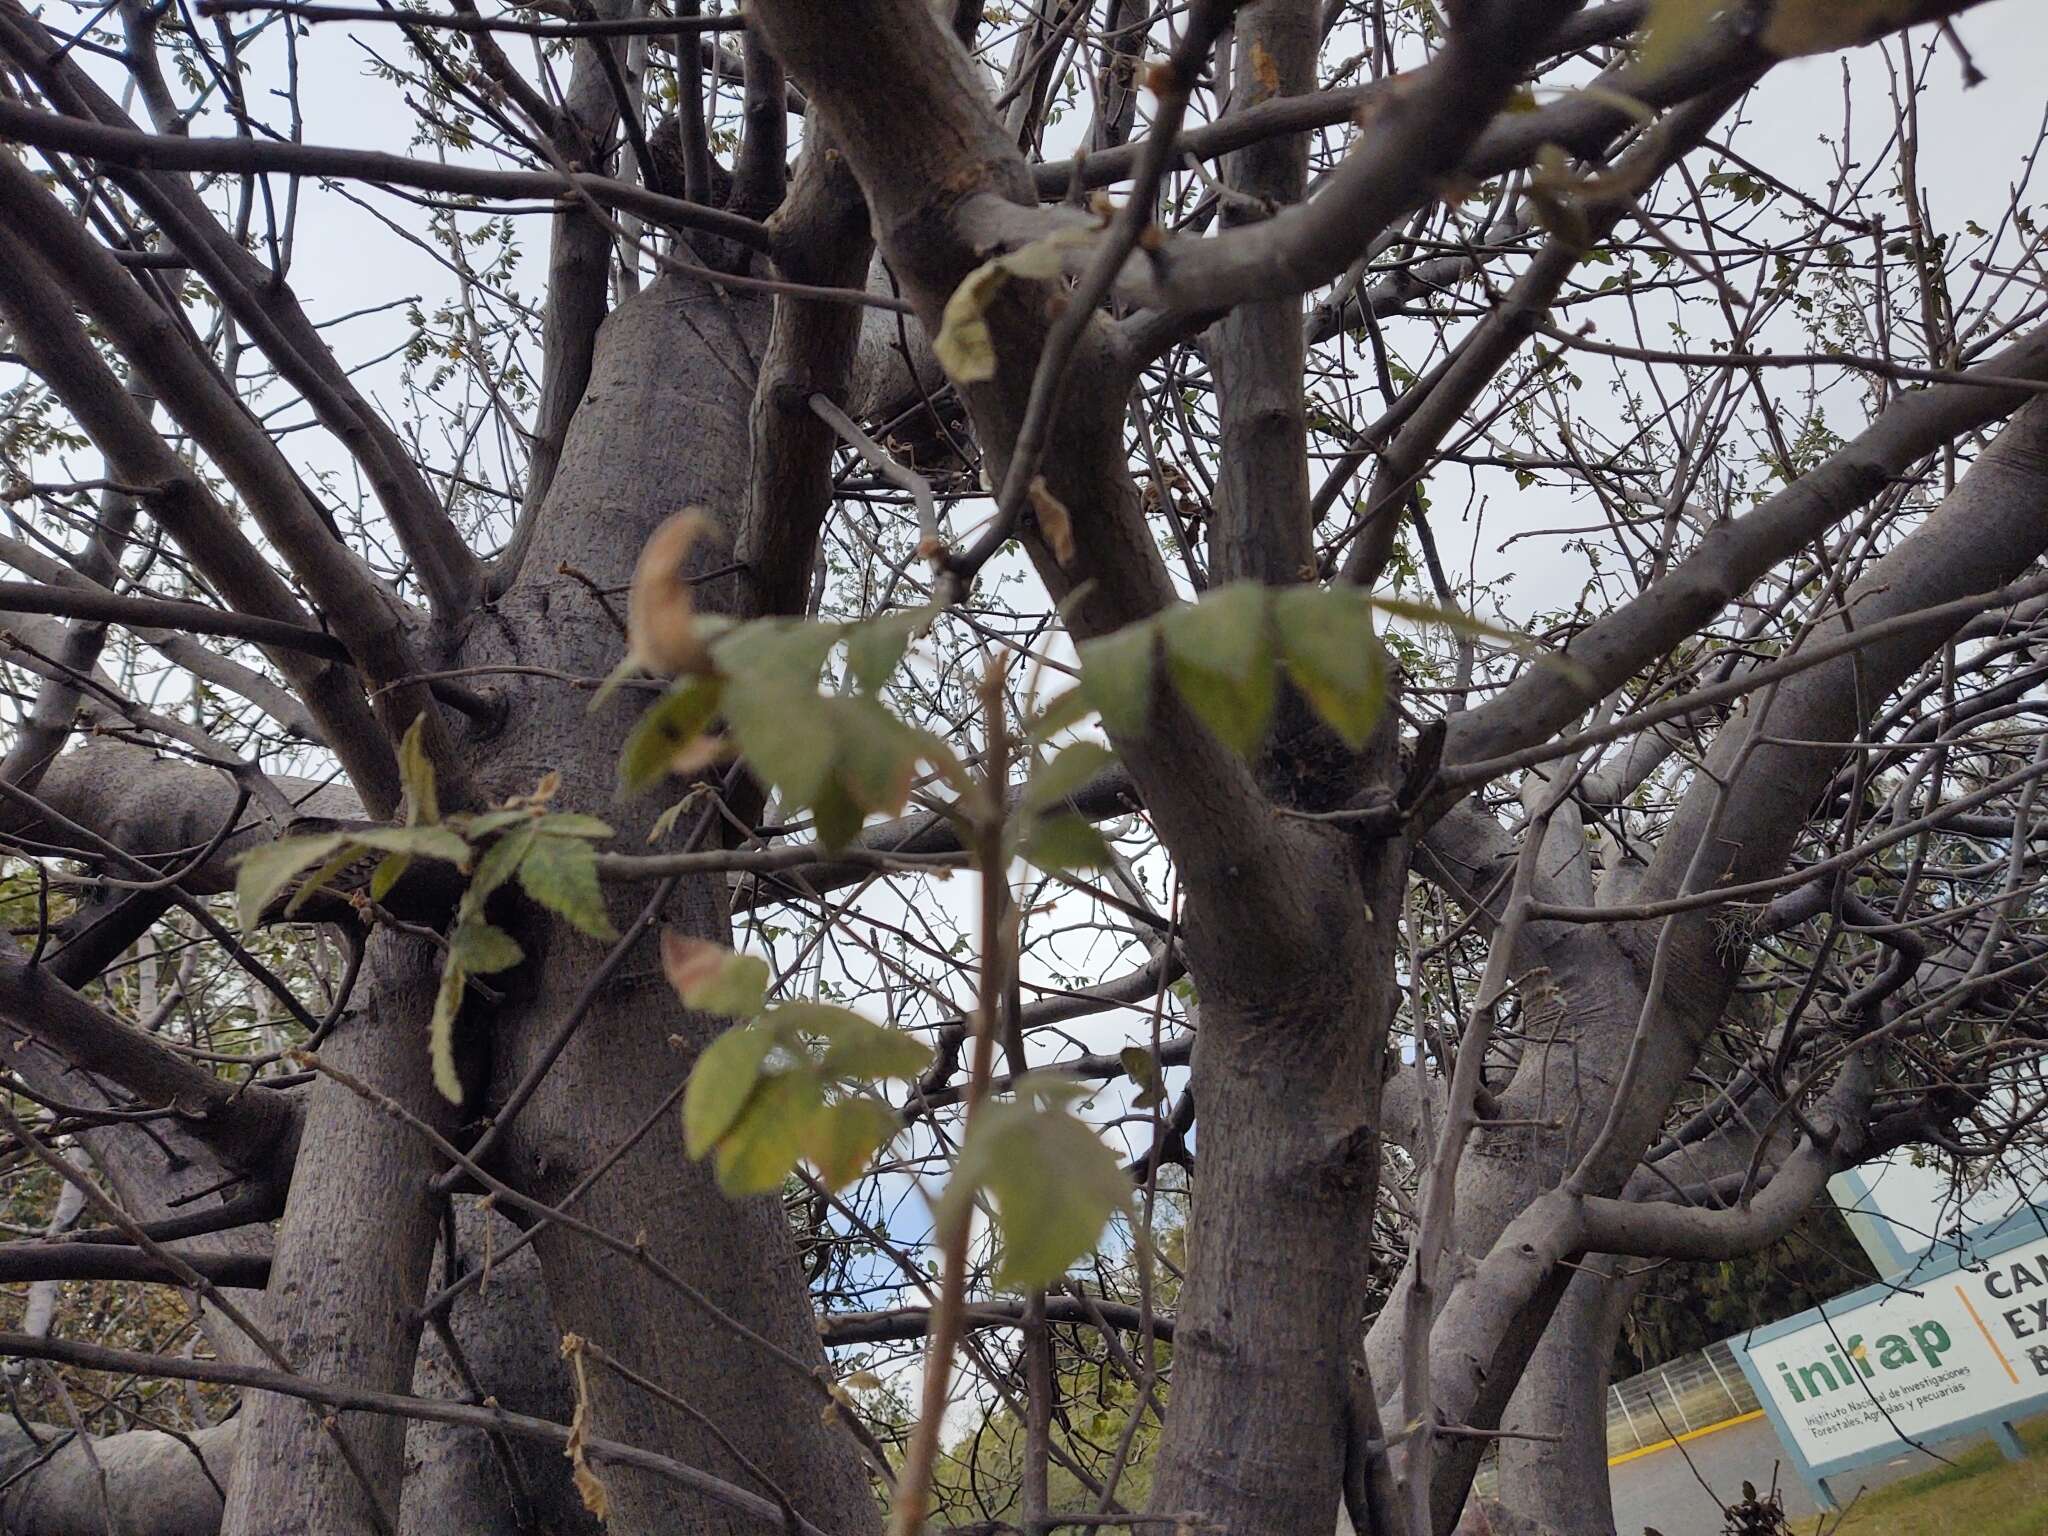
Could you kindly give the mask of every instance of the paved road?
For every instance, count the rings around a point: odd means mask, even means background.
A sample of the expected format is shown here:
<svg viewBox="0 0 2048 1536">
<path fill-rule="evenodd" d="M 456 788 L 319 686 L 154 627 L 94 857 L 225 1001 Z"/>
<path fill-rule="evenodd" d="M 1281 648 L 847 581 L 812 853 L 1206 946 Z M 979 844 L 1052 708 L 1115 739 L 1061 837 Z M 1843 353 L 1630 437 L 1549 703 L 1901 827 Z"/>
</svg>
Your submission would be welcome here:
<svg viewBox="0 0 2048 1536">
<path fill-rule="evenodd" d="M 1813 1531 L 1817 1510 L 1806 1490 L 1785 1464 L 1782 1447 L 1767 1420 L 1757 1418 L 1627 1462 L 1612 1468 L 1611 1485 L 1618 1536 L 1641 1536 L 1647 1525 L 1667 1536 L 1719 1536 L 1725 1527 L 1719 1502 L 1702 1488 L 1702 1479 L 1719 1498 L 1735 1499 L 1745 1478 L 1762 1490 L 1771 1486 L 1774 1474 L 1787 1508 L 1801 1534 Z M 1897 1457 L 1830 1481 L 1832 1488 L 1845 1504 L 1860 1484 L 1874 1488 L 1941 1463 L 1910 1447 Z M 1939 1448 L 1950 1455 L 1984 1438 L 1980 1436 L 1946 1443 Z"/>
</svg>

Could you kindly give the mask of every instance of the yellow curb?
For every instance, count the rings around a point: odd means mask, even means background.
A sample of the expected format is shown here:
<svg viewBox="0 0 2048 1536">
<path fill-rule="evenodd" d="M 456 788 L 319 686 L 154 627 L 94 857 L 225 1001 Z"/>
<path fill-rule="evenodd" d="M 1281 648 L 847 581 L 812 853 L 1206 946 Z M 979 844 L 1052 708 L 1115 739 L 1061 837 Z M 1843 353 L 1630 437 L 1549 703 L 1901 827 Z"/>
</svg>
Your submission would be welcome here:
<svg viewBox="0 0 2048 1536">
<path fill-rule="evenodd" d="M 1722 1430 L 1763 1418 L 1763 1410 L 1759 1409 L 1717 1423 L 1684 1433 L 1669 1439 L 1610 1457 L 1608 1461 L 1610 1468 Z"/>
</svg>

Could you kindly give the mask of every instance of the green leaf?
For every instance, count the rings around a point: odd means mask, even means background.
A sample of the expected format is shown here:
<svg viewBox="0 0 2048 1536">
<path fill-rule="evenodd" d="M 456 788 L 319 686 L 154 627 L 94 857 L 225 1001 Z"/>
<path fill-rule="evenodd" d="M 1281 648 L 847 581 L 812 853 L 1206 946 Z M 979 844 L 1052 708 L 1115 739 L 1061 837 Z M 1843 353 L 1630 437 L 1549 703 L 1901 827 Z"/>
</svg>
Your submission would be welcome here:
<svg viewBox="0 0 2048 1536">
<path fill-rule="evenodd" d="M 1530 638 L 1515 631 L 1479 619 L 1461 610 L 1435 604 L 1375 595 L 1368 599 L 1370 606 L 1388 615 L 1418 623 L 1442 625 L 1456 632 L 1476 638 L 1486 638 L 1517 649 L 1531 649 L 1536 645 Z"/>
<path fill-rule="evenodd" d="M 1083 688 L 1076 686 L 1065 691 L 1049 701 L 1026 723 L 1026 736 L 1032 743 L 1041 743 L 1077 723 L 1093 708 Z"/>
<path fill-rule="evenodd" d="M 1100 744 L 1084 741 L 1070 745 L 1033 773 L 1023 792 L 1020 808 L 1027 813 L 1034 813 L 1064 803 L 1099 774 L 1115 765 L 1115 755 Z"/>
<path fill-rule="evenodd" d="M 1119 1058 L 1127 1073 L 1140 1090 L 1133 1101 L 1138 1108 L 1149 1108 L 1164 1101 L 1165 1087 L 1157 1060 L 1149 1049 L 1136 1046 L 1127 1046 L 1119 1051 Z"/>
<path fill-rule="evenodd" d="M 1199 603 L 1170 610 L 1160 621 L 1170 674 L 1183 699 L 1210 730 L 1240 754 L 1250 755 L 1262 740 L 1272 715 L 1276 693 L 1268 615 L 1270 592 L 1256 583 L 1236 583 L 1208 592 Z"/>
<path fill-rule="evenodd" d="M 743 1106 L 740 1115 L 716 1146 L 715 1164 L 720 1188 L 735 1196 L 777 1192 L 799 1158 L 811 1120 L 823 1106 L 819 1084 L 810 1072 L 789 1072 L 767 1077 Z"/>
<path fill-rule="evenodd" d="M 1659 73 L 1674 64 L 1694 42 L 1702 38 L 1716 15 L 1726 8 L 1727 0 L 1651 0 L 1646 16 L 1639 56 L 1641 67 L 1651 73 Z"/>
<path fill-rule="evenodd" d="M 879 702 L 868 698 L 833 698 L 819 701 L 826 706 L 825 718 L 836 745 L 836 774 L 853 801 L 864 811 L 893 815 L 902 811 L 928 738 L 891 715 Z"/>
<path fill-rule="evenodd" d="M 678 753 L 705 730 L 717 713 L 723 689 L 720 678 L 692 675 L 670 688 L 637 720 L 620 753 L 620 790 L 625 796 L 637 793 L 664 776 Z"/>
<path fill-rule="evenodd" d="M 466 977 L 460 965 L 451 958 L 444 965 L 437 990 L 430 1026 L 430 1059 L 435 1087 L 449 1103 L 460 1105 L 464 1097 L 462 1084 L 455 1063 L 453 1044 L 453 1026 L 466 984 Z"/>
<path fill-rule="evenodd" d="M 901 662 L 915 631 L 929 616 L 926 609 L 895 612 L 863 621 L 849 628 L 846 638 L 847 663 L 854 680 L 863 692 L 872 693 L 879 689 Z"/>
<path fill-rule="evenodd" d="M 450 947 L 448 964 L 459 968 L 469 975 L 489 974 L 509 969 L 519 964 L 524 957 L 522 949 L 509 933 L 473 915 L 460 920 L 449 936 Z"/>
<path fill-rule="evenodd" d="M 1271 665 L 1270 637 L 1267 632 L 1267 615 L 1271 592 L 1254 582 L 1235 582 L 1208 591 L 1198 603 L 1175 607 L 1162 616 L 1161 629 L 1169 662 L 1216 674 L 1236 683 L 1247 683 Z"/>
<path fill-rule="evenodd" d="M 412 862 L 412 855 L 394 852 L 380 861 L 373 872 L 369 886 L 369 894 L 372 901 L 381 902 L 396 885 Z"/>
<path fill-rule="evenodd" d="M 403 827 L 366 828 L 347 834 L 353 843 L 382 852 L 432 858 L 467 868 L 470 855 L 469 845 L 450 828 L 440 825 L 408 825 Z"/>
<path fill-rule="evenodd" d="M 400 744 L 399 767 L 407 804 L 407 825 L 434 824 L 440 820 L 434 769 L 423 743 L 423 734 L 427 716 L 423 711 L 408 728 Z"/>
<path fill-rule="evenodd" d="M 1023 856 L 1039 868 L 1051 871 L 1110 868 L 1114 866 L 1113 852 L 1100 832 L 1082 816 L 1071 811 L 1040 818 L 1033 826 L 1023 845 Z"/>
<path fill-rule="evenodd" d="M 480 911 L 485 899 L 511 878 L 535 841 L 537 832 L 534 822 L 529 819 L 492 843 L 479 860 L 464 898 L 465 907 Z"/>
<path fill-rule="evenodd" d="M 818 673 L 839 632 L 837 627 L 796 621 L 760 621 L 736 630 L 717 647 L 715 655 L 731 680 L 723 699 L 725 716 L 749 765 L 793 804 L 810 805 L 817 797 L 831 770 L 837 746 L 825 705 L 817 690 Z"/>
<path fill-rule="evenodd" d="M 1149 722 L 1158 627 L 1149 621 L 1128 626 L 1110 635 L 1079 643 L 1077 648 L 1082 668 L 1081 692 L 1113 734 L 1141 735 Z"/>
<path fill-rule="evenodd" d="M 1058 1105 L 1039 1102 L 1048 1097 L 1065 1099 L 1077 1085 L 1044 1083 L 1028 1078 L 1018 1081 L 1018 1099 L 983 1103 L 969 1128 L 943 1201 L 968 1200 L 975 1189 L 985 1189 L 995 1204 L 1004 1254 L 996 1285 L 1028 1290 L 1046 1287 L 1095 1246 L 1110 1216 L 1125 1205 L 1130 1186 L 1115 1155 L 1086 1124 Z"/>
<path fill-rule="evenodd" d="M 823 1003 L 799 1002 L 778 1005 L 765 1016 L 774 1026 L 822 1039 L 828 1043 L 819 1068 L 827 1078 L 910 1079 L 930 1063 L 931 1051 L 923 1042 L 890 1026 L 879 1023 L 851 1010 Z"/>
<path fill-rule="evenodd" d="M 1295 587 L 1278 595 L 1274 608 L 1281 652 L 1291 679 L 1314 709 L 1354 751 L 1364 747 L 1384 708 L 1387 675 L 1384 653 L 1373 627 L 1371 603 L 1350 589 L 1325 591 Z"/>
<path fill-rule="evenodd" d="M 702 1159 L 734 1124 L 759 1080 L 761 1065 L 776 1039 L 770 1031 L 753 1026 L 739 1026 L 726 1031 L 713 1040 L 700 1055 L 686 1085 L 682 1109 L 686 1151 L 692 1159 Z"/>
<path fill-rule="evenodd" d="M 1374 608 L 1389 615 L 1424 624 L 1440 624 L 1459 634 L 1494 641 L 1530 658 L 1534 664 L 1550 668 L 1562 673 L 1583 690 L 1598 691 L 1597 679 L 1583 663 L 1563 652 L 1547 648 L 1531 637 L 1509 628 L 1489 623 L 1457 609 L 1375 595 L 1369 600 Z"/>
<path fill-rule="evenodd" d="M 588 706 L 587 712 L 593 714 L 599 709 L 629 680 L 641 672 L 639 661 L 630 653 L 621 659 L 602 681 Z"/>
<path fill-rule="evenodd" d="M 483 813 L 466 818 L 451 818 L 451 822 L 459 823 L 465 836 L 474 842 L 509 828 L 533 822 L 537 815 L 530 806 L 516 806 Z"/>
<path fill-rule="evenodd" d="M 619 936 L 607 912 L 597 872 L 595 851 L 582 837 L 539 835 L 517 868 L 521 887 L 533 900 L 564 917 L 581 932 L 599 940 L 611 940 Z"/>
<path fill-rule="evenodd" d="M 348 840 L 343 834 L 320 834 L 286 838 L 254 848 L 240 858 L 237 869 L 236 897 L 240 922 L 245 933 L 252 930 L 274 897 L 300 873 L 335 854 Z"/>
<path fill-rule="evenodd" d="M 309 898 L 344 870 L 358 861 L 361 856 L 357 848 L 346 843 L 339 851 L 327 859 L 302 881 L 283 909 L 283 915 L 289 917 L 295 914 Z"/>
<path fill-rule="evenodd" d="M 867 1097 L 857 1097 L 830 1104 L 810 1116 L 799 1136 L 801 1151 L 827 1189 L 837 1191 L 862 1175 L 875 1154 L 892 1140 L 902 1124 L 888 1106 Z"/>
<path fill-rule="evenodd" d="M 580 813 L 548 813 L 538 818 L 536 828 L 542 835 L 581 838 L 596 841 L 609 840 L 616 835 L 615 829 L 609 824 L 597 817 Z"/>
<path fill-rule="evenodd" d="M 850 845 L 858 835 L 864 821 L 864 814 L 860 806 L 839 780 L 835 779 L 824 784 L 812 799 L 810 807 L 819 842 L 827 850 L 836 850 Z"/>
<path fill-rule="evenodd" d="M 666 928 L 662 934 L 661 955 L 665 974 L 684 1003 L 691 1009 L 749 1019 L 762 1013 L 770 977 L 768 963 L 756 956 L 740 954 L 708 941 L 688 937 Z"/>
<path fill-rule="evenodd" d="M 775 618 L 744 624 L 721 638 L 714 648 L 717 664 L 729 678 L 775 692 L 816 691 L 819 675 L 830 649 L 843 637 L 843 625 L 801 619 Z"/>
</svg>

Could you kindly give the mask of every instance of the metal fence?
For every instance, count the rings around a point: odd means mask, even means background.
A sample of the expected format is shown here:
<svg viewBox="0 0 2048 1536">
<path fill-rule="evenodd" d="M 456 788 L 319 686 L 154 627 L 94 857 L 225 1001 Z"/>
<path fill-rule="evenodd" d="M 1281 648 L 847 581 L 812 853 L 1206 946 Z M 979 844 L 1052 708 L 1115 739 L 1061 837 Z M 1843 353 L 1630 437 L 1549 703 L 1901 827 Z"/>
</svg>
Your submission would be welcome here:
<svg viewBox="0 0 2048 1536">
<path fill-rule="evenodd" d="M 1761 1404 L 1726 1341 L 1718 1341 L 1705 1351 L 1680 1357 L 1650 1371 L 1611 1385 L 1608 1396 L 1608 1454 L 1610 1458 L 1666 1443 L 1675 1438 L 1758 1410 Z M 1489 1445 L 1474 1483 L 1476 1493 L 1493 1497 L 1498 1482 L 1493 1447 Z"/>
<path fill-rule="evenodd" d="M 1726 1341 L 1718 1341 L 1704 1351 L 1676 1359 L 1650 1371 L 1610 1386 L 1608 1413 L 1608 1447 L 1610 1457 L 1649 1446 L 1757 1410 L 1760 1404 Z"/>
</svg>

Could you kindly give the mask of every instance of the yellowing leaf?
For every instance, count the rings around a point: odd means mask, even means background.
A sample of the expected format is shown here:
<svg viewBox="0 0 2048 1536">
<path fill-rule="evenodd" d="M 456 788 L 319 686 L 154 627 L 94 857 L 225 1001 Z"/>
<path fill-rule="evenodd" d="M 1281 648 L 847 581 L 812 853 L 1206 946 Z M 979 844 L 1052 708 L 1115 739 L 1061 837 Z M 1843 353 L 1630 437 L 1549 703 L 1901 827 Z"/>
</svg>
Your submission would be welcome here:
<svg viewBox="0 0 2048 1536">
<path fill-rule="evenodd" d="M 589 842 L 577 837 L 538 835 L 518 867 L 518 882 L 529 897 L 568 920 L 576 928 L 595 939 L 610 940 L 619 936 L 606 909 L 596 867 L 596 855 Z"/>
<path fill-rule="evenodd" d="M 1652 0 L 1647 11 L 1639 58 L 1642 69 L 1652 73 L 1661 72 L 1677 62 L 1693 44 L 1704 35 L 1716 16 L 1726 8 L 1727 0 Z"/>
<path fill-rule="evenodd" d="M 1776 0 L 1761 38 L 1764 48 L 1783 58 L 1828 51 L 1865 42 L 1908 21 L 1914 12 L 1910 0 Z"/>
<path fill-rule="evenodd" d="M 701 1011 L 748 1018 L 758 1015 L 763 1007 L 770 975 L 767 963 L 758 957 L 740 954 L 710 942 L 681 934 L 671 928 L 662 931 L 661 956 L 666 977 L 687 1006 Z"/>
<path fill-rule="evenodd" d="M 434 768 L 422 741 L 427 716 L 423 711 L 411 724 L 401 741 L 399 755 L 399 768 L 406 799 L 408 825 L 437 823 L 440 818 Z"/>
<path fill-rule="evenodd" d="M 1249 755 L 1260 744 L 1271 717 L 1276 695 L 1268 614 L 1270 593 L 1259 584 L 1244 582 L 1212 590 L 1199 603 L 1175 608 L 1162 617 L 1161 628 L 1170 675 L 1178 692 L 1208 728 L 1239 753 Z"/>
<path fill-rule="evenodd" d="M 985 318 L 986 309 L 1008 276 L 999 259 L 984 263 L 969 273 L 949 297 L 943 311 L 940 330 L 932 342 L 935 355 L 946 372 L 957 384 L 970 385 L 995 377 L 996 357 L 992 334 Z"/>
<path fill-rule="evenodd" d="M 348 840 L 338 833 L 286 838 L 254 848 L 240 858 L 237 869 L 236 896 L 240 922 L 245 933 L 254 928 L 272 899 L 299 874 L 333 855 Z"/>
<path fill-rule="evenodd" d="M 1370 603 L 1353 589 L 1329 590 L 1294 588 L 1277 595 L 1274 608 L 1281 653 L 1291 680 L 1320 715 L 1354 751 L 1363 747 L 1380 717 L 1386 694 L 1385 656 L 1374 630 Z"/>
<path fill-rule="evenodd" d="M 443 965 L 430 1024 L 430 1057 L 433 1080 L 437 1091 L 449 1102 L 459 1106 L 464 1100 L 463 1086 L 456 1066 L 453 1044 L 453 1026 L 466 983 L 466 977 L 460 965 L 451 957 Z"/>
<path fill-rule="evenodd" d="M 1063 567 L 1071 563 L 1076 553 L 1070 513 L 1066 507 L 1048 488 L 1043 476 L 1034 476 L 1028 488 L 1028 495 L 1038 527 L 1055 559 Z"/>
<path fill-rule="evenodd" d="M 629 734 L 620 755 L 620 787 L 622 794 L 635 794 L 670 772 L 678 754 L 696 740 L 717 714 L 723 686 L 717 677 L 693 676 L 672 687 L 640 717 Z"/>
<path fill-rule="evenodd" d="M 1063 251 L 1089 243 L 1096 233 L 1090 229 L 1068 228 L 987 261 L 970 272 L 949 297 L 932 347 L 943 368 L 957 384 L 968 385 L 994 378 L 997 359 L 985 312 L 1010 277 L 1031 281 L 1045 281 L 1057 277 L 1063 266 Z"/>
<path fill-rule="evenodd" d="M 668 517 L 649 538 L 637 562 L 628 595 L 628 643 L 630 659 L 647 670 L 664 676 L 704 670 L 707 660 L 706 640 L 696 621 L 691 584 L 683 573 L 683 564 L 692 548 L 715 526 L 702 507 L 688 507 Z"/>
<path fill-rule="evenodd" d="M 687 1155 L 700 1160 L 734 1124 L 759 1080 L 761 1064 L 774 1044 L 773 1033 L 755 1026 L 741 1026 L 723 1032 L 701 1053 L 685 1087 L 682 1115 Z"/>
<path fill-rule="evenodd" d="M 902 1124 L 888 1106 L 862 1096 L 830 1104 L 808 1117 L 799 1137 L 801 1151 L 827 1189 L 839 1190 L 862 1174 L 876 1153 L 891 1141 Z"/>
<path fill-rule="evenodd" d="M 765 1078 L 715 1148 L 715 1167 L 720 1188 L 732 1196 L 777 1192 L 798 1161 L 811 1120 L 822 1108 L 821 1088 L 809 1072 L 789 1072 Z"/>
</svg>

